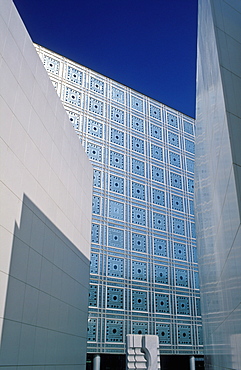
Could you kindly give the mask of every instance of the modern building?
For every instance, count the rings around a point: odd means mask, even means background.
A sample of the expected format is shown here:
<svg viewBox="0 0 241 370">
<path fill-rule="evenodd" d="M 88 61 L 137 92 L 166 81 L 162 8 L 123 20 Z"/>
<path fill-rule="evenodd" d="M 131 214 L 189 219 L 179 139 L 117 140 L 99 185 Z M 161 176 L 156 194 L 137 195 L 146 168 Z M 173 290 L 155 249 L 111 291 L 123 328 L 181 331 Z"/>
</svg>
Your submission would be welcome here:
<svg viewBox="0 0 241 370">
<path fill-rule="evenodd" d="M 92 166 L 70 124 L 69 119 L 39 58 L 28 34 L 11 0 L 0 1 L 0 27 L 1 31 L 0 52 L 0 144 L 1 151 L 0 186 L 1 203 L 0 214 L 1 245 L 0 250 L 0 369 L 6 369 L 86 369 L 86 344 L 88 305 L 91 223 L 92 181 Z"/>
<path fill-rule="evenodd" d="M 94 171 L 90 292 L 89 305 L 88 352 L 90 361 L 98 355 L 107 367 L 114 364 L 115 369 L 123 368 L 126 340 L 126 334 L 157 334 L 159 338 L 163 369 L 178 366 L 187 369 L 190 355 L 199 357 L 203 350 L 202 341 L 202 331 L 193 199 L 194 193 L 194 135 L 195 127 L 193 119 L 144 95 L 49 50 L 36 44 L 37 51 L 68 114 L 78 138 L 92 163 Z"/>
<path fill-rule="evenodd" d="M 204 336 L 204 343 L 205 365 L 206 370 L 221 369 L 241 369 L 241 245 L 240 216 L 241 206 L 240 202 L 241 196 L 241 84 L 241 3 L 237 0 L 224 1 L 206 0 L 199 3 L 198 38 L 197 91 L 196 136 L 196 158 L 195 181 L 196 193 L 195 197 L 196 209 L 197 244 L 199 252 L 200 281 Z"/>
</svg>

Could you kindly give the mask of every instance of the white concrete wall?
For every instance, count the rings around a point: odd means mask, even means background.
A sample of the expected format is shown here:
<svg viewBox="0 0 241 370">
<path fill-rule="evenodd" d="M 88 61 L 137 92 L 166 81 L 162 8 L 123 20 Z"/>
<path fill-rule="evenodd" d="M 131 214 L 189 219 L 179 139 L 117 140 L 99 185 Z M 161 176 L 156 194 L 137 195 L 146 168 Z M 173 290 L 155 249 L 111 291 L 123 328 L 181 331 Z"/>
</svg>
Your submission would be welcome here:
<svg viewBox="0 0 241 370">
<path fill-rule="evenodd" d="M 195 200 L 196 204 L 196 216 L 197 242 L 199 254 L 200 281 L 204 336 L 204 352 L 206 356 L 206 370 L 221 369 L 241 369 L 241 363 L 240 351 L 241 345 L 241 302 L 240 297 L 241 275 L 241 222 L 240 218 L 241 180 L 241 44 L 241 6 L 239 0 L 199 0 L 199 7 L 197 91 L 196 133 L 196 166 L 195 170 L 196 186 Z"/>
<path fill-rule="evenodd" d="M 12 369 L 38 366 L 59 369 L 85 368 L 88 297 L 92 188 L 92 167 L 73 129 L 51 82 L 37 54 L 30 38 L 11 0 L 0 0 L 0 136 L 1 160 L 0 175 L 1 181 L 0 236 L 1 240 L 0 255 L 0 367 Z"/>
</svg>

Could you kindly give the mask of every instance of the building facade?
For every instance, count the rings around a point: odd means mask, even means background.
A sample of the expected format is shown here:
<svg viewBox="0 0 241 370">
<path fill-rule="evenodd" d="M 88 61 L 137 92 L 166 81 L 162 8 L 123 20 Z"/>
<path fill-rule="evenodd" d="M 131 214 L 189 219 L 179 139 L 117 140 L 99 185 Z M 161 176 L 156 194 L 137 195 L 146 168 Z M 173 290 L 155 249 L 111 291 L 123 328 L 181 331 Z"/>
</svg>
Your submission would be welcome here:
<svg viewBox="0 0 241 370">
<path fill-rule="evenodd" d="M 92 187 L 92 167 L 78 139 L 70 126 L 68 117 L 38 56 L 30 38 L 11 0 L 1 1 L 0 12 L 1 44 L 0 49 L 0 147 L 1 151 L 0 176 L 0 193 L 1 197 L 0 218 L 1 245 L 0 250 L 0 369 L 35 369 L 43 368 L 66 369 L 86 369 L 86 342 L 88 307 Z"/>
<path fill-rule="evenodd" d="M 241 52 L 241 8 L 240 1 L 219 1 L 199 1 L 197 84 L 196 141 L 195 185 L 196 189 L 195 204 L 197 235 L 197 243 L 199 254 L 200 279 L 204 337 L 205 368 L 209 370 L 218 369 L 241 369 L 241 297 L 240 293 L 241 279 L 241 236 L 240 232 L 241 158 L 240 140 L 241 134 L 241 66 L 240 62 Z"/>
<path fill-rule="evenodd" d="M 126 333 L 155 334 L 159 336 L 161 355 L 192 355 L 202 353 L 202 333 L 193 201 L 194 189 L 194 120 L 158 102 L 108 78 L 40 46 L 35 46 L 44 65 L 69 116 L 71 122 L 94 168 L 90 294 L 89 307 L 88 353 L 125 354 Z"/>
</svg>

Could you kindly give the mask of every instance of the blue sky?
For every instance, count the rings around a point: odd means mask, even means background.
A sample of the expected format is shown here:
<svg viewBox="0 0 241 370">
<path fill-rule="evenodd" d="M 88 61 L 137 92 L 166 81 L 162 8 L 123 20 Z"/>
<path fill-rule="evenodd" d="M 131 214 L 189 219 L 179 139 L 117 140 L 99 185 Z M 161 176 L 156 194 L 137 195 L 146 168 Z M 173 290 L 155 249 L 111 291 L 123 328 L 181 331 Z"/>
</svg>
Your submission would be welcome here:
<svg viewBox="0 0 241 370">
<path fill-rule="evenodd" d="M 132 88 L 188 115 L 194 117 L 195 109 L 196 40 L 197 14 L 197 0 L 61 0 L 13 0 L 33 41 Z"/>
</svg>

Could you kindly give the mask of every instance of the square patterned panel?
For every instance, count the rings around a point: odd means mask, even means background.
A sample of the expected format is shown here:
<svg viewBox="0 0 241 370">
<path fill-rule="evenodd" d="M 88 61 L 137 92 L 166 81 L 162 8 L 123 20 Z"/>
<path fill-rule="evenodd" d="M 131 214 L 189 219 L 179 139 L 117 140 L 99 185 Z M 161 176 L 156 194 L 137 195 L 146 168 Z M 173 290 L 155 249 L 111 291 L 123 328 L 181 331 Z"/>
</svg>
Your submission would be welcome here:
<svg viewBox="0 0 241 370">
<path fill-rule="evenodd" d="M 124 179 L 113 175 L 110 175 L 110 190 L 116 192 L 120 194 L 124 194 Z"/>
<path fill-rule="evenodd" d="M 112 87 L 112 99 L 123 104 L 124 102 L 124 91 L 119 89 L 115 87 Z"/>
<path fill-rule="evenodd" d="M 122 309 L 124 308 L 123 297 L 124 296 L 123 289 L 111 287 L 107 287 L 107 308 L 111 308 Z"/>
<path fill-rule="evenodd" d="M 184 220 L 175 218 L 173 218 L 172 221 L 173 233 L 181 235 L 183 235 L 184 237 L 185 233 L 185 224 Z"/>
<path fill-rule="evenodd" d="M 162 138 L 162 131 L 161 127 L 159 127 L 155 125 L 151 124 L 151 136 L 157 139 L 161 140 Z"/>
<path fill-rule="evenodd" d="M 159 265 L 155 265 L 154 268 L 155 282 L 158 283 L 164 284 L 168 284 L 168 268 L 167 266 Z"/>
<path fill-rule="evenodd" d="M 110 228 L 108 230 L 108 245 L 110 246 L 122 248 L 124 247 L 124 231 L 120 229 Z"/>
<path fill-rule="evenodd" d="M 188 158 L 186 158 L 187 171 L 192 172 L 190 173 L 194 173 L 194 161 Z"/>
<path fill-rule="evenodd" d="M 47 71 L 52 73 L 56 75 L 59 75 L 60 62 L 55 59 L 50 57 L 46 55 L 44 55 L 44 59 L 43 62 L 44 66 Z"/>
<path fill-rule="evenodd" d="M 165 196 L 164 191 L 159 190 L 154 188 L 152 191 L 152 197 L 153 203 L 158 205 L 165 206 Z"/>
<path fill-rule="evenodd" d="M 179 147 L 179 139 L 178 135 L 171 132 L 168 132 L 168 140 L 169 144 L 173 145 L 174 146 Z"/>
<path fill-rule="evenodd" d="M 133 261 L 132 262 L 132 278 L 136 280 L 140 280 L 145 281 L 147 278 L 147 264 L 143 262 Z"/>
<path fill-rule="evenodd" d="M 167 116 L 167 120 L 168 124 L 172 126 L 177 128 L 178 127 L 178 123 L 177 116 L 174 115 L 170 113 L 168 113 Z"/>
<path fill-rule="evenodd" d="M 182 344 L 191 345 L 191 326 L 189 325 L 178 325 L 178 344 Z"/>
<path fill-rule="evenodd" d="M 124 146 L 124 132 L 120 131 L 116 129 L 112 128 L 111 131 L 111 139 L 110 141 L 115 144 L 122 146 Z"/>
<path fill-rule="evenodd" d="M 150 116 L 156 119 L 160 120 L 161 118 L 161 112 L 160 108 L 156 107 L 157 106 L 150 105 Z"/>
<path fill-rule="evenodd" d="M 147 292 L 141 291 L 137 291 L 133 290 L 132 293 L 132 310 L 145 311 L 147 311 Z"/>
<path fill-rule="evenodd" d="M 171 186 L 176 187 L 174 188 L 182 189 L 182 179 L 181 175 L 174 173 L 171 172 L 170 174 Z"/>
<path fill-rule="evenodd" d="M 124 124 L 124 111 L 121 110 L 117 108 L 113 107 L 111 109 L 111 120 L 112 120 L 119 123 Z"/>
<path fill-rule="evenodd" d="M 136 207 L 132 207 L 132 222 L 135 224 L 141 225 L 145 226 L 146 224 L 146 213 L 145 209 L 138 208 Z"/>
<path fill-rule="evenodd" d="M 139 234 L 135 233 L 132 233 L 132 250 L 138 251 L 141 252 L 146 252 L 146 235 Z"/>
<path fill-rule="evenodd" d="M 155 237 L 153 241 L 154 245 L 154 254 L 156 255 L 163 256 L 167 256 L 167 241 L 163 239 L 156 238 Z"/>
<path fill-rule="evenodd" d="M 72 82 L 80 85 L 82 84 L 82 80 L 83 74 L 80 70 L 78 70 L 75 68 L 68 66 L 67 73 L 67 80 L 71 81 Z"/>
<path fill-rule="evenodd" d="M 90 79 L 90 89 L 98 93 L 103 95 L 104 93 L 104 82 L 96 78 L 92 77 Z"/>
<path fill-rule="evenodd" d="M 124 275 L 124 259 L 122 258 L 114 257 L 110 257 L 109 255 L 108 260 L 108 275 L 110 276 L 119 277 L 123 277 Z"/>
<path fill-rule="evenodd" d="M 187 270 L 181 269 L 177 269 L 176 267 L 175 272 L 175 278 L 176 286 L 188 287 L 188 274 Z"/>
<path fill-rule="evenodd" d="M 155 293 L 155 308 L 157 313 L 169 313 L 170 310 L 169 295 L 165 294 Z"/>
<path fill-rule="evenodd" d="M 144 141 L 136 137 L 132 137 L 132 150 L 133 150 L 140 153 L 144 154 Z"/>
<path fill-rule="evenodd" d="M 144 162 L 140 161 L 136 159 L 132 159 L 132 171 L 133 173 L 138 175 L 143 176 L 145 175 L 145 169 Z"/>
<path fill-rule="evenodd" d="M 152 166 L 152 180 L 153 180 L 163 183 L 164 181 L 164 173 L 163 169 L 159 168 L 155 166 Z"/>
<path fill-rule="evenodd" d="M 80 92 L 74 90 L 68 87 L 66 87 L 65 90 L 65 99 L 64 97 L 65 102 L 69 103 L 75 106 L 80 107 L 80 104 L 81 96 Z"/>
<path fill-rule="evenodd" d="M 110 165 L 120 169 L 124 169 L 124 156 L 123 154 L 112 151 L 110 151 Z"/>
<path fill-rule="evenodd" d="M 188 315 L 190 315 L 189 298 L 190 297 L 178 296 L 176 297 L 177 309 L 177 314 Z"/>
<path fill-rule="evenodd" d="M 134 182 L 132 182 L 132 197 L 135 198 L 143 200 L 145 200 L 145 186 L 142 184 Z"/>
<path fill-rule="evenodd" d="M 184 122 L 184 132 L 189 133 L 187 134 L 193 135 L 193 130 L 194 132 L 193 128 L 193 124 L 189 122 L 185 121 Z"/>
<path fill-rule="evenodd" d="M 87 154 L 90 159 L 97 161 L 101 161 L 102 159 L 102 148 L 100 146 L 90 143 L 88 143 L 87 146 Z"/>
<path fill-rule="evenodd" d="M 143 100 L 134 96 L 131 96 L 131 106 L 132 108 L 137 110 L 141 112 L 143 111 Z"/>
<path fill-rule="evenodd" d="M 163 324 L 157 323 L 156 326 L 156 334 L 158 335 L 159 339 L 159 343 L 162 344 L 170 344 L 171 340 L 170 335 L 170 324 Z"/>
<path fill-rule="evenodd" d="M 175 195 L 172 195 L 171 198 L 172 209 L 183 212 L 184 211 L 183 204 L 183 198 L 179 196 Z"/>
<path fill-rule="evenodd" d="M 99 115 L 103 115 L 104 107 L 104 103 L 98 100 L 91 97 L 89 101 L 89 109 L 90 111 Z"/>
<path fill-rule="evenodd" d="M 134 116 L 132 116 L 132 128 L 138 131 L 143 132 L 144 132 L 144 124 L 142 119 L 138 117 Z"/>
<path fill-rule="evenodd" d="M 135 334 L 143 335 L 148 333 L 148 323 L 146 322 L 141 322 L 137 321 L 139 322 L 133 322 L 132 325 L 132 333 Z"/>
<path fill-rule="evenodd" d="M 194 142 L 187 139 L 185 139 L 185 147 L 186 151 L 191 153 L 194 154 L 195 152 L 195 146 Z"/>
<path fill-rule="evenodd" d="M 169 152 L 169 163 L 174 166 L 179 168 L 181 167 L 181 163 L 180 156 L 179 154 L 173 152 Z"/>
<path fill-rule="evenodd" d="M 163 159 L 163 152 L 162 148 L 156 145 L 153 145 L 152 143 L 151 148 L 151 157 L 158 160 L 162 161 Z"/>
<path fill-rule="evenodd" d="M 124 220 L 124 204 L 122 203 L 110 200 L 109 203 L 109 217 L 120 220 Z"/>
<path fill-rule="evenodd" d="M 157 213 L 153 213 L 153 223 L 154 229 L 163 230 L 161 231 L 166 231 L 166 216 L 162 214 Z"/>
<path fill-rule="evenodd" d="M 179 243 L 175 242 L 174 243 L 174 258 L 176 259 L 185 260 L 187 259 L 186 250 L 186 245 L 184 244 Z"/>
<path fill-rule="evenodd" d="M 114 320 L 107 320 L 106 323 L 106 342 L 123 342 L 123 323 L 122 321 Z"/>
<path fill-rule="evenodd" d="M 92 135 L 97 137 L 102 138 L 103 134 L 103 125 L 99 122 L 94 121 L 94 120 L 89 119 L 88 122 L 88 133 Z"/>
</svg>

